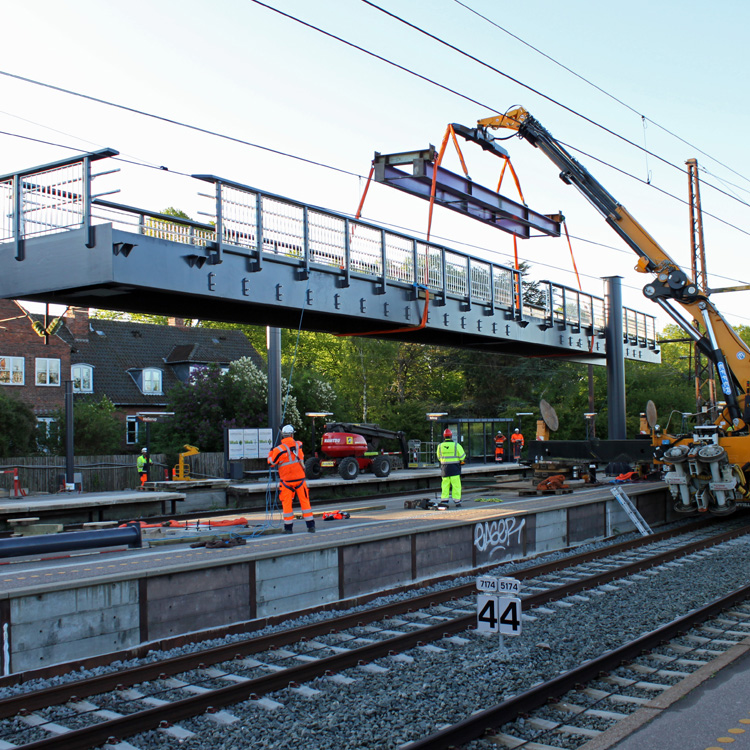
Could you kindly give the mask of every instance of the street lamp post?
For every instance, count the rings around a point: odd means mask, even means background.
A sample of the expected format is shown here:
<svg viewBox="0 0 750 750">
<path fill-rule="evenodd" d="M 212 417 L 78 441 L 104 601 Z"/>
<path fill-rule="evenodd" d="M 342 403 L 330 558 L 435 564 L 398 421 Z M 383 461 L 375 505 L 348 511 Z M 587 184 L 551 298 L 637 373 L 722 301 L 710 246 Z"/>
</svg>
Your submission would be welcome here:
<svg viewBox="0 0 750 750">
<path fill-rule="evenodd" d="M 586 421 L 586 439 L 590 440 L 595 437 L 595 420 L 598 413 L 592 412 L 584 413 L 584 417 Z"/>
<path fill-rule="evenodd" d="M 434 425 L 436 421 L 442 417 L 447 416 L 448 413 L 443 412 L 437 413 L 427 413 L 427 417 L 430 422 L 431 428 L 430 455 L 434 456 L 435 452 L 434 435 Z"/>
<path fill-rule="evenodd" d="M 307 412 L 304 414 L 312 419 L 311 441 L 312 445 L 311 451 L 313 455 L 317 455 L 316 442 L 316 438 L 315 419 L 318 417 L 326 417 L 334 415 L 330 412 L 326 412 L 321 411 L 317 412 Z"/>
</svg>

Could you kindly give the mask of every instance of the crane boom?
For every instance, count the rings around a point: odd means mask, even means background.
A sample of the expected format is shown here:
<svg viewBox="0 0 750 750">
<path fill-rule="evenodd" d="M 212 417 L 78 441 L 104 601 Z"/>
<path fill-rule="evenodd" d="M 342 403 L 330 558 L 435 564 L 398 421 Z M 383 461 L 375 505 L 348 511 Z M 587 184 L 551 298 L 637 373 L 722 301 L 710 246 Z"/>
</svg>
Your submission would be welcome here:
<svg viewBox="0 0 750 750">
<path fill-rule="evenodd" d="M 731 513 L 736 507 L 736 500 L 750 501 L 750 485 L 744 473 L 750 462 L 750 350 L 709 299 L 710 289 L 699 287 L 623 206 L 534 118 L 524 109 L 519 107 L 504 114 L 479 120 L 475 133 L 477 138 L 490 139 L 489 130 L 508 128 L 539 149 L 560 169 L 560 178 L 567 184 L 573 185 L 601 214 L 609 225 L 638 256 L 636 271 L 655 274 L 653 280 L 644 287 L 644 294 L 662 307 L 689 336 L 714 365 L 726 400 L 726 408 L 713 425 L 697 425 L 692 435 L 658 435 L 654 431 L 655 458 L 668 466 L 664 479 L 676 501 L 675 509 L 680 512 L 708 511 L 720 515 Z M 705 328 L 703 335 L 691 324 L 691 320 L 700 320 Z M 673 305 L 678 304 L 690 317 L 684 317 Z"/>
<path fill-rule="evenodd" d="M 638 256 L 636 271 L 655 274 L 655 278 L 644 287 L 644 294 L 662 307 L 690 337 L 715 366 L 727 404 L 727 417 L 734 430 L 745 429 L 750 420 L 748 393 L 750 389 L 750 350 L 709 299 L 707 289 L 704 293 L 635 218 L 556 140 L 552 134 L 524 109 L 520 107 L 503 114 L 478 120 L 478 130 L 485 132 L 489 129 L 511 129 L 545 154 L 560 170 L 560 178 L 567 184 L 573 185 L 602 215 L 607 223 Z M 672 306 L 674 301 L 688 313 L 690 319 L 702 320 L 706 332 L 703 336 Z"/>
</svg>

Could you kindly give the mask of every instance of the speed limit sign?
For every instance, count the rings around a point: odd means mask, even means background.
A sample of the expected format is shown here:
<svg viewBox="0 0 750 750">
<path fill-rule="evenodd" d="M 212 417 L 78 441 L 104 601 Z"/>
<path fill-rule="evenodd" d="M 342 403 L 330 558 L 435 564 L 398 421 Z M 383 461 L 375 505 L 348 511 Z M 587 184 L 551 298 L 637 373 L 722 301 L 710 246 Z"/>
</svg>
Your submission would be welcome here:
<svg viewBox="0 0 750 750">
<path fill-rule="evenodd" d="M 477 631 L 496 632 L 505 635 L 521 635 L 521 599 L 514 597 L 501 597 L 483 594 L 477 594 Z"/>
</svg>

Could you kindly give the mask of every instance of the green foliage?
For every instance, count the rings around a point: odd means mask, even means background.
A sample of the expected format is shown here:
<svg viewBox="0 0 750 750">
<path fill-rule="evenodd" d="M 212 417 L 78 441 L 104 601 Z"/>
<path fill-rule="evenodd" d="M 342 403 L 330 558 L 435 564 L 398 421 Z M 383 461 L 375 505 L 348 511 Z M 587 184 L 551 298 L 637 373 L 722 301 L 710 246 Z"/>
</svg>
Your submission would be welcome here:
<svg viewBox="0 0 750 750">
<path fill-rule="evenodd" d="M 99 455 L 120 453 L 123 431 L 122 424 L 115 415 L 115 405 L 105 395 L 99 402 L 84 396 L 76 396 L 74 400 L 73 414 L 74 450 L 75 455 Z M 38 443 L 52 454 L 61 455 L 65 452 L 66 419 L 64 410 L 60 409 L 53 414 L 55 422 L 51 424 L 48 434 L 40 434 Z"/>
<path fill-rule="evenodd" d="M 36 419 L 30 407 L 15 397 L 0 393 L 0 456 L 7 457 L 28 455 L 37 452 L 36 438 L 37 428 Z"/>
</svg>

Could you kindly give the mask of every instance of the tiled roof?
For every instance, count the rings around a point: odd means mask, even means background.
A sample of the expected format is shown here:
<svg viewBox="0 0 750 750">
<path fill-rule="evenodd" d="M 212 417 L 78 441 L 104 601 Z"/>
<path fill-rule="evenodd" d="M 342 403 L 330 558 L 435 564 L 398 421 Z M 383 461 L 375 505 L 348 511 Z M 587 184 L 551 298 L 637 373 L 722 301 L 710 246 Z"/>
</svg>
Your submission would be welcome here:
<svg viewBox="0 0 750 750">
<path fill-rule="evenodd" d="M 95 394 L 106 395 L 118 406 L 160 406 L 166 404 L 166 397 L 162 394 L 143 394 L 129 372 L 151 367 L 160 369 L 163 373 L 163 390 L 164 394 L 180 382 L 175 373 L 175 367 L 211 363 L 226 365 L 242 357 L 250 357 L 262 369 L 264 362 L 241 331 L 203 328 L 189 328 L 90 318 L 88 341 L 76 340 L 70 363 L 92 365 L 94 369 L 93 381 Z"/>
</svg>

